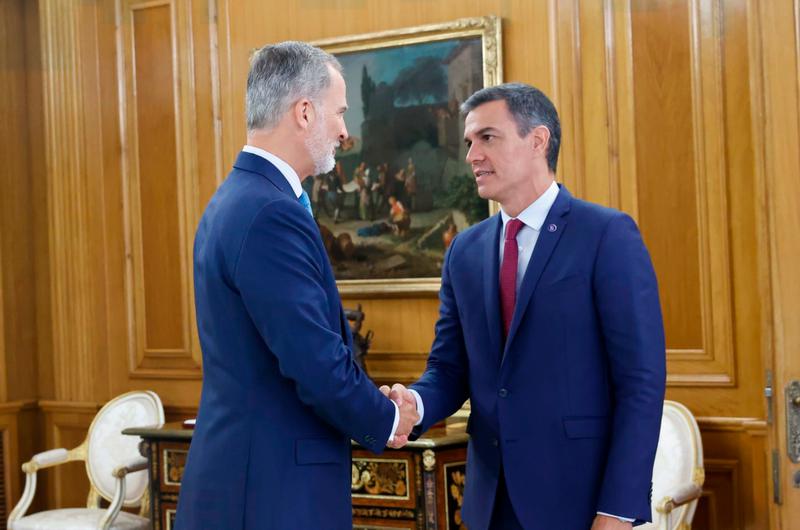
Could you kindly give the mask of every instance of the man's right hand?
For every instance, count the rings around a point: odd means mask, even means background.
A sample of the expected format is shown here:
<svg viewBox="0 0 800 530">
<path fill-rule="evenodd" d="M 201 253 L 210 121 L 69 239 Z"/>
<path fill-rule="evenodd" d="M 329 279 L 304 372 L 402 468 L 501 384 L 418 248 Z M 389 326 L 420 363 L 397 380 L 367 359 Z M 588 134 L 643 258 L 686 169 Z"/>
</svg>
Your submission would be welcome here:
<svg viewBox="0 0 800 530">
<path fill-rule="evenodd" d="M 394 385 L 391 389 L 386 385 L 380 386 L 380 391 L 395 402 L 400 412 L 399 422 L 393 438 L 387 445 L 392 448 L 402 448 L 408 441 L 408 437 L 414 427 L 419 420 L 419 416 L 415 397 L 409 390 L 399 383 Z"/>
</svg>

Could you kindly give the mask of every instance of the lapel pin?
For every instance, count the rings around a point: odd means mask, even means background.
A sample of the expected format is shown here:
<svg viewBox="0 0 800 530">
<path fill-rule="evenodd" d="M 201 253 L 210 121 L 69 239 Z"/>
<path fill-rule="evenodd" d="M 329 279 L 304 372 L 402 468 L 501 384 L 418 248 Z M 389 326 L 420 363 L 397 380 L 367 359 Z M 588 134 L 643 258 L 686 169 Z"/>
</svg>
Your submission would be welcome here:
<svg viewBox="0 0 800 530">
<path fill-rule="evenodd" d="M 548 231 L 551 232 L 556 232 L 558 227 L 557 226 L 556 224 L 550 224 L 548 227 Z"/>
</svg>

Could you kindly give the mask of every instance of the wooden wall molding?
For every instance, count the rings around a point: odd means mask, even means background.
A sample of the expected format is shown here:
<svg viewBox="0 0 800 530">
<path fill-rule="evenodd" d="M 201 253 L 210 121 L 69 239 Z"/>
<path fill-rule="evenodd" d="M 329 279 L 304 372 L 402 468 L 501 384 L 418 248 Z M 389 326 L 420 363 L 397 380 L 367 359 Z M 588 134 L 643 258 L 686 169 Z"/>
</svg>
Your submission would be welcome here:
<svg viewBox="0 0 800 530">
<path fill-rule="evenodd" d="M 47 449 L 60 448 L 70 449 L 78 446 L 85 439 L 90 425 L 100 407 L 98 403 L 85 402 L 41 401 L 40 405 L 42 409 L 44 420 L 45 443 Z M 84 507 L 90 486 L 84 462 L 73 462 L 53 468 L 42 473 L 44 482 L 41 493 L 45 493 L 47 506 L 51 508 Z"/>
<path fill-rule="evenodd" d="M 0 176 L 0 282 L 0 402 L 34 397 L 36 382 L 35 286 L 34 275 L 34 246 L 30 229 L 35 220 L 30 158 L 32 151 L 29 145 L 30 124 L 27 108 L 37 103 L 33 95 L 29 94 L 27 60 L 34 50 L 29 49 L 25 21 L 29 8 L 23 0 L 8 0 L 0 4 L 0 85 L 0 156 L 3 166 Z"/>
<path fill-rule="evenodd" d="M 623 209 L 638 221 L 645 215 L 644 234 L 647 244 L 658 243 L 670 226 L 693 236 L 669 240 L 674 247 L 655 252 L 657 271 L 662 278 L 675 276 L 673 262 L 686 255 L 684 267 L 695 268 L 697 277 L 663 283 L 661 293 L 668 322 L 667 337 L 669 368 L 668 383 L 671 387 L 735 387 L 738 373 L 734 344 L 734 318 L 728 194 L 729 132 L 726 128 L 726 90 L 732 90 L 723 55 L 723 45 L 746 35 L 723 33 L 721 21 L 737 8 L 709 0 L 659 1 L 647 7 L 627 1 L 580 2 L 547 2 L 537 29 L 549 36 L 548 45 L 541 53 L 548 55 L 553 73 L 532 73 L 532 83 L 550 91 L 561 116 L 563 141 L 557 177 L 581 198 Z M 647 111 L 666 102 L 672 88 L 686 93 L 687 108 L 681 108 L 690 174 L 664 182 L 652 175 L 674 169 L 645 164 L 646 174 L 638 166 L 649 157 L 655 159 L 684 156 L 664 149 L 669 142 L 654 130 L 646 151 L 637 142 L 637 125 L 643 120 L 656 123 L 658 112 L 645 118 L 635 101 L 643 93 L 665 91 L 647 104 Z M 656 75 L 666 75 L 670 68 L 682 68 L 689 74 L 669 87 L 642 84 L 642 68 L 646 76 L 655 73 L 648 60 L 660 61 L 657 51 L 650 57 L 634 52 L 634 33 L 645 34 L 649 16 L 662 26 L 663 38 L 679 39 L 674 58 Z M 673 194 L 674 184 L 691 189 L 694 206 L 688 218 L 661 208 L 653 217 L 652 206 L 665 204 L 662 198 Z M 666 11 L 685 12 L 685 17 L 671 16 L 667 21 L 661 14 Z M 674 35 L 663 24 L 684 26 Z M 670 129 L 666 134 L 680 134 Z"/>
<path fill-rule="evenodd" d="M 22 462 L 26 461 L 39 449 L 36 443 L 37 425 L 37 406 L 34 400 L 17 401 L 0 403 L 0 438 L 2 442 L 0 461 L 4 482 L 0 487 L 3 491 L 0 497 L 0 511 L 4 510 L 7 515 L 21 496 L 24 483 L 21 468 Z"/>
<path fill-rule="evenodd" d="M 197 417 L 198 407 L 196 406 L 164 406 L 166 422 L 178 422 L 183 420 Z"/>
<path fill-rule="evenodd" d="M 722 3 L 702 0 L 688 0 L 684 3 L 658 2 L 650 7 L 638 8 L 630 26 L 636 51 L 633 57 L 634 91 L 638 98 L 632 126 L 643 125 L 646 129 L 638 130 L 637 175 L 638 208 L 644 220 L 643 233 L 651 248 L 662 285 L 662 299 L 667 324 L 668 384 L 672 386 L 735 386 L 737 374 L 733 337 L 733 313 L 730 260 L 727 167 L 725 116 L 725 65 L 721 58 L 725 39 L 736 39 L 736 34 L 726 35 L 721 31 Z M 671 164 L 669 178 L 663 181 L 641 173 L 642 169 L 652 173 L 654 156 Z M 669 210 L 677 199 L 661 200 L 677 193 L 675 186 L 684 187 L 682 199 L 695 203 Z M 653 76 L 664 76 L 673 73 L 668 86 L 656 87 Z M 685 269 L 694 273 L 677 282 L 676 271 Z M 648 33 L 657 18 L 663 30 Z M 662 132 L 652 121 L 667 118 Z M 671 51 L 658 57 L 659 41 L 662 45 Z M 677 150 L 665 149 L 671 140 L 678 140 Z M 665 231 L 686 234 L 685 238 L 670 237 Z M 626 61 L 628 51 L 623 49 L 616 56 Z M 667 33 L 666 26 L 675 26 L 676 31 Z M 669 248 L 660 239 L 676 246 Z M 642 122 L 645 111 L 649 122 Z M 665 62 L 649 64 L 648 60 L 661 61 Z M 669 158 L 682 160 L 673 164 Z M 664 138 L 655 138 L 660 131 Z"/>
<path fill-rule="evenodd" d="M 130 377 L 135 378 L 200 378 L 200 351 L 193 316 L 194 303 L 191 276 L 191 252 L 194 229 L 199 218 L 199 192 L 195 128 L 195 89 L 193 71 L 192 9 L 186 2 L 164 0 L 147 2 L 125 1 L 121 3 L 119 49 L 122 64 L 121 115 L 123 150 L 123 198 L 125 219 L 126 271 L 125 293 L 128 312 L 128 352 Z"/>
<path fill-rule="evenodd" d="M 734 385 L 736 372 L 732 330 L 733 320 L 730 256 L 728 237 L 730 222 L 728 215 L 725 123 L 722 50 L 723 34 L 721 27 L 722 16 L 720 3 L 703 0 L 691 0 L 689 4 L 691 31 L 691 75 L 694 143 L 698 225 L 699 229 L 703 347 L 701 351 L 689 350 L 673 350 L 668 353 L 673 360 L 674 384 L 691 384 L 695 378 L 707 385 L 713 382 L 722 385 Z M 678 361 L 692 362 L 691 374 L 681 373 L 682 367 Z M 695 373 L 698 366 L 703 370 L 699 375 Z"/>
<path fill-rule="evenodd" d="M 4 301 L 2 280 L 3 276 L 3 260 L 2 243 L 0 240 L 0 374 L 4 374 L 8 373 L 6 358 L 6 353 L 4 325 L 4 307 L 5 303 Z M 0 377 L 0 402 L 8 399 L 8 395 L 6 379 L 5 377 Z M 2 238 L 2 234 L 0 232 L 0 238 Z"/>
<path fill-rule="evenodd" d="M 701 431 L 716 431 L 739 432 L 745 432 L 753 435 L 766 436 L 767 430 L 767 424 L 766 420 L 755 418 L 721 417 L 697 417 L 696 420 Z"/>
<path fill-rule="evenodd" d="M 705 460 L 706 480 L 698 507 L 693 528 L 712 530 L 720 530 L 741 528 L 741 508 L 737 493 L 740 486 L 740 461 L 732 459 L 712 458 Z"/>
<path fill-rule="evenodd" d="M 93 4 L 44 0 L 39 3 L 41 27 L 45 132 L 46 182 L 49 241 L 53 357 L 56 396 L 66 399 L 84 400 L 94 397 L 99 389 L 85 382 L 86 374 L 103 374 L 107 365 L 105 353 L 105 321 L 102 223 L 98 223 L 95 215 L 102 210 L 103 164 L 97 154 L 102 141 L 98 123 L 98 113 L 90 111 L 99 98 L 98 90 L 95 8 Z"/>
<path fill-rule="evenodd" d="M 80 402 L 49 400 L 40 400 L 38 404 L 42 411 L 46 413 L 67 413 L 90 414 L 94 415 L 102 406 L 102 404 L 95 402 Z"/>
<path fill-rule="evenodd" d="M 38 402 L 35 400 L 19 400 L 21 401 L 5 402 L 0 402 L 0 414 L 16 414 L 23 411 L 27 411 L 36 410 L 38 407 Z"/>
<path fill-rule="evenodd" d="M 608 205 L 621 209 L 637 220 L 639 215 L 637 192 L 637 178 L 635 142 L 634 97 L 630 1 L 625 4 L 614 0 L 604 0 L 603 8 L 604 35 L 606 70 L 605 77 L 606 105 L 609 110 L 608 121 L 609 140 L 608 144 L 609 156 L 609 182 Z"/>
<path fill-rule="evenodd" d="M 706 529 L 723 530 L 738 528 L 769 528 L 769 510 L 770 498 L 767 485 L 770 478 L 768 462 L 768 425 L 761 419 L 741 418 L 698 417 L 703 440 L 704 464 L 706 471 L 706 481 L 704 485 L 704 496 L 700 502 L 694 528 L 698 530 Z"/>
<path fill-rule="evenodd" d="M 424 371 L 427 363 L 428 352 L 390 352 L 370 351 L 366 358 L 366 365 L 369 376 L 378 384 L 391 384 L 399 382 L 406 384 L 414 381 L 420 377 Z"/>
</svg>

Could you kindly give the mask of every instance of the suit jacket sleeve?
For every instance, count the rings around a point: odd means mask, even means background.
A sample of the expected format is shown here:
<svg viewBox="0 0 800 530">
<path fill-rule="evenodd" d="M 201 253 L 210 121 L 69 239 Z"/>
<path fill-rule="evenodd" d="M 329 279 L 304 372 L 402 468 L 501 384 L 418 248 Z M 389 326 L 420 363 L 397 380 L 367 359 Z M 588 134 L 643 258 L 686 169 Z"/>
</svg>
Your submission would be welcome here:
<svg viewBox="0 0 800 530">
<path fill-rule="evenodd" d="M 640 521 L 650 519 L 650 495 L 653 464 L 659 436 L 665 386 L 665 339 L 656 278 L 651 261 L 634 221 L 626 214 L 619 214 L 609 222 L 598 251 L 593 282 L 595 301 L 609 363 L 614 405 L 612 432 L 609 453 L 597 508 L 601 512 L 636 518 Z"/>
<path fill-rule="evenodd" d="M 253 322 L 270 350 L 277 358 L 281 374 L 295 382 L 299 398 L 333 426 L 376 453 L 382 451 L 393 427 L 395 407 L 376 387 L 354 361 L 349 349 L 343 342 L 339 325 L 333 330 L 329 324 L 329 300 L 325 288 L 326 257 L 320 251 L 318 228 L 302 206 L 291 201 L 278 200 L 266 205 L 255 218 L 242 244 L 234 274 L 235 287 L 239 290 Z"/>
<path fill-rule="evenodd" d="M 468 362 L 461 323 L 451 281 L 450 268 L 458 237 L 452 241 L 444 260 L 440 293 L 440 314 L 435 329 L 435 337 L 424 374 L 411 388 L 418 392 L 424 405 L 425 412 L 422 423 L 412 431 L 411 439 L 415 439 L 437 422 L 450 416 L 460 408 L 468 397 Z"/>
</svg>

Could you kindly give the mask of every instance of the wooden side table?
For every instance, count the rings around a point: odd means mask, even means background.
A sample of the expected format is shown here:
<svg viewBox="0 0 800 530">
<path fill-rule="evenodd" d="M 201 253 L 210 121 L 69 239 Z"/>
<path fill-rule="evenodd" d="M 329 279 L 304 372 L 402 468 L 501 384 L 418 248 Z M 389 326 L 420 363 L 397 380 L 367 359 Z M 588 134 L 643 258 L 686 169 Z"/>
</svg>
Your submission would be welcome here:
<svg viewBox="0 0 800 530">
<path fill-rule="evenodd" d="M 352 453 L 352 493 L 354 530 L 391 530 L 395 529 L 420 530 L 456 530 L 465 528 L 460 518 L 466 468 L 466 448 L 468 437 L 465 431 L 465 423 L 461 422 L 431 430 L 424 436 L 399 450 L 388 449 L 378 457 L 353 442 Z M 122 433 L 141 437 L 140 452 L 149 460 L 150 496 L 150 512 L 154 530 L 173 530 L 180 486 L 193 431 L 185 428 L 179 423 L 169 423 L 160 428 L 127 428 Z"/>
</svg>

